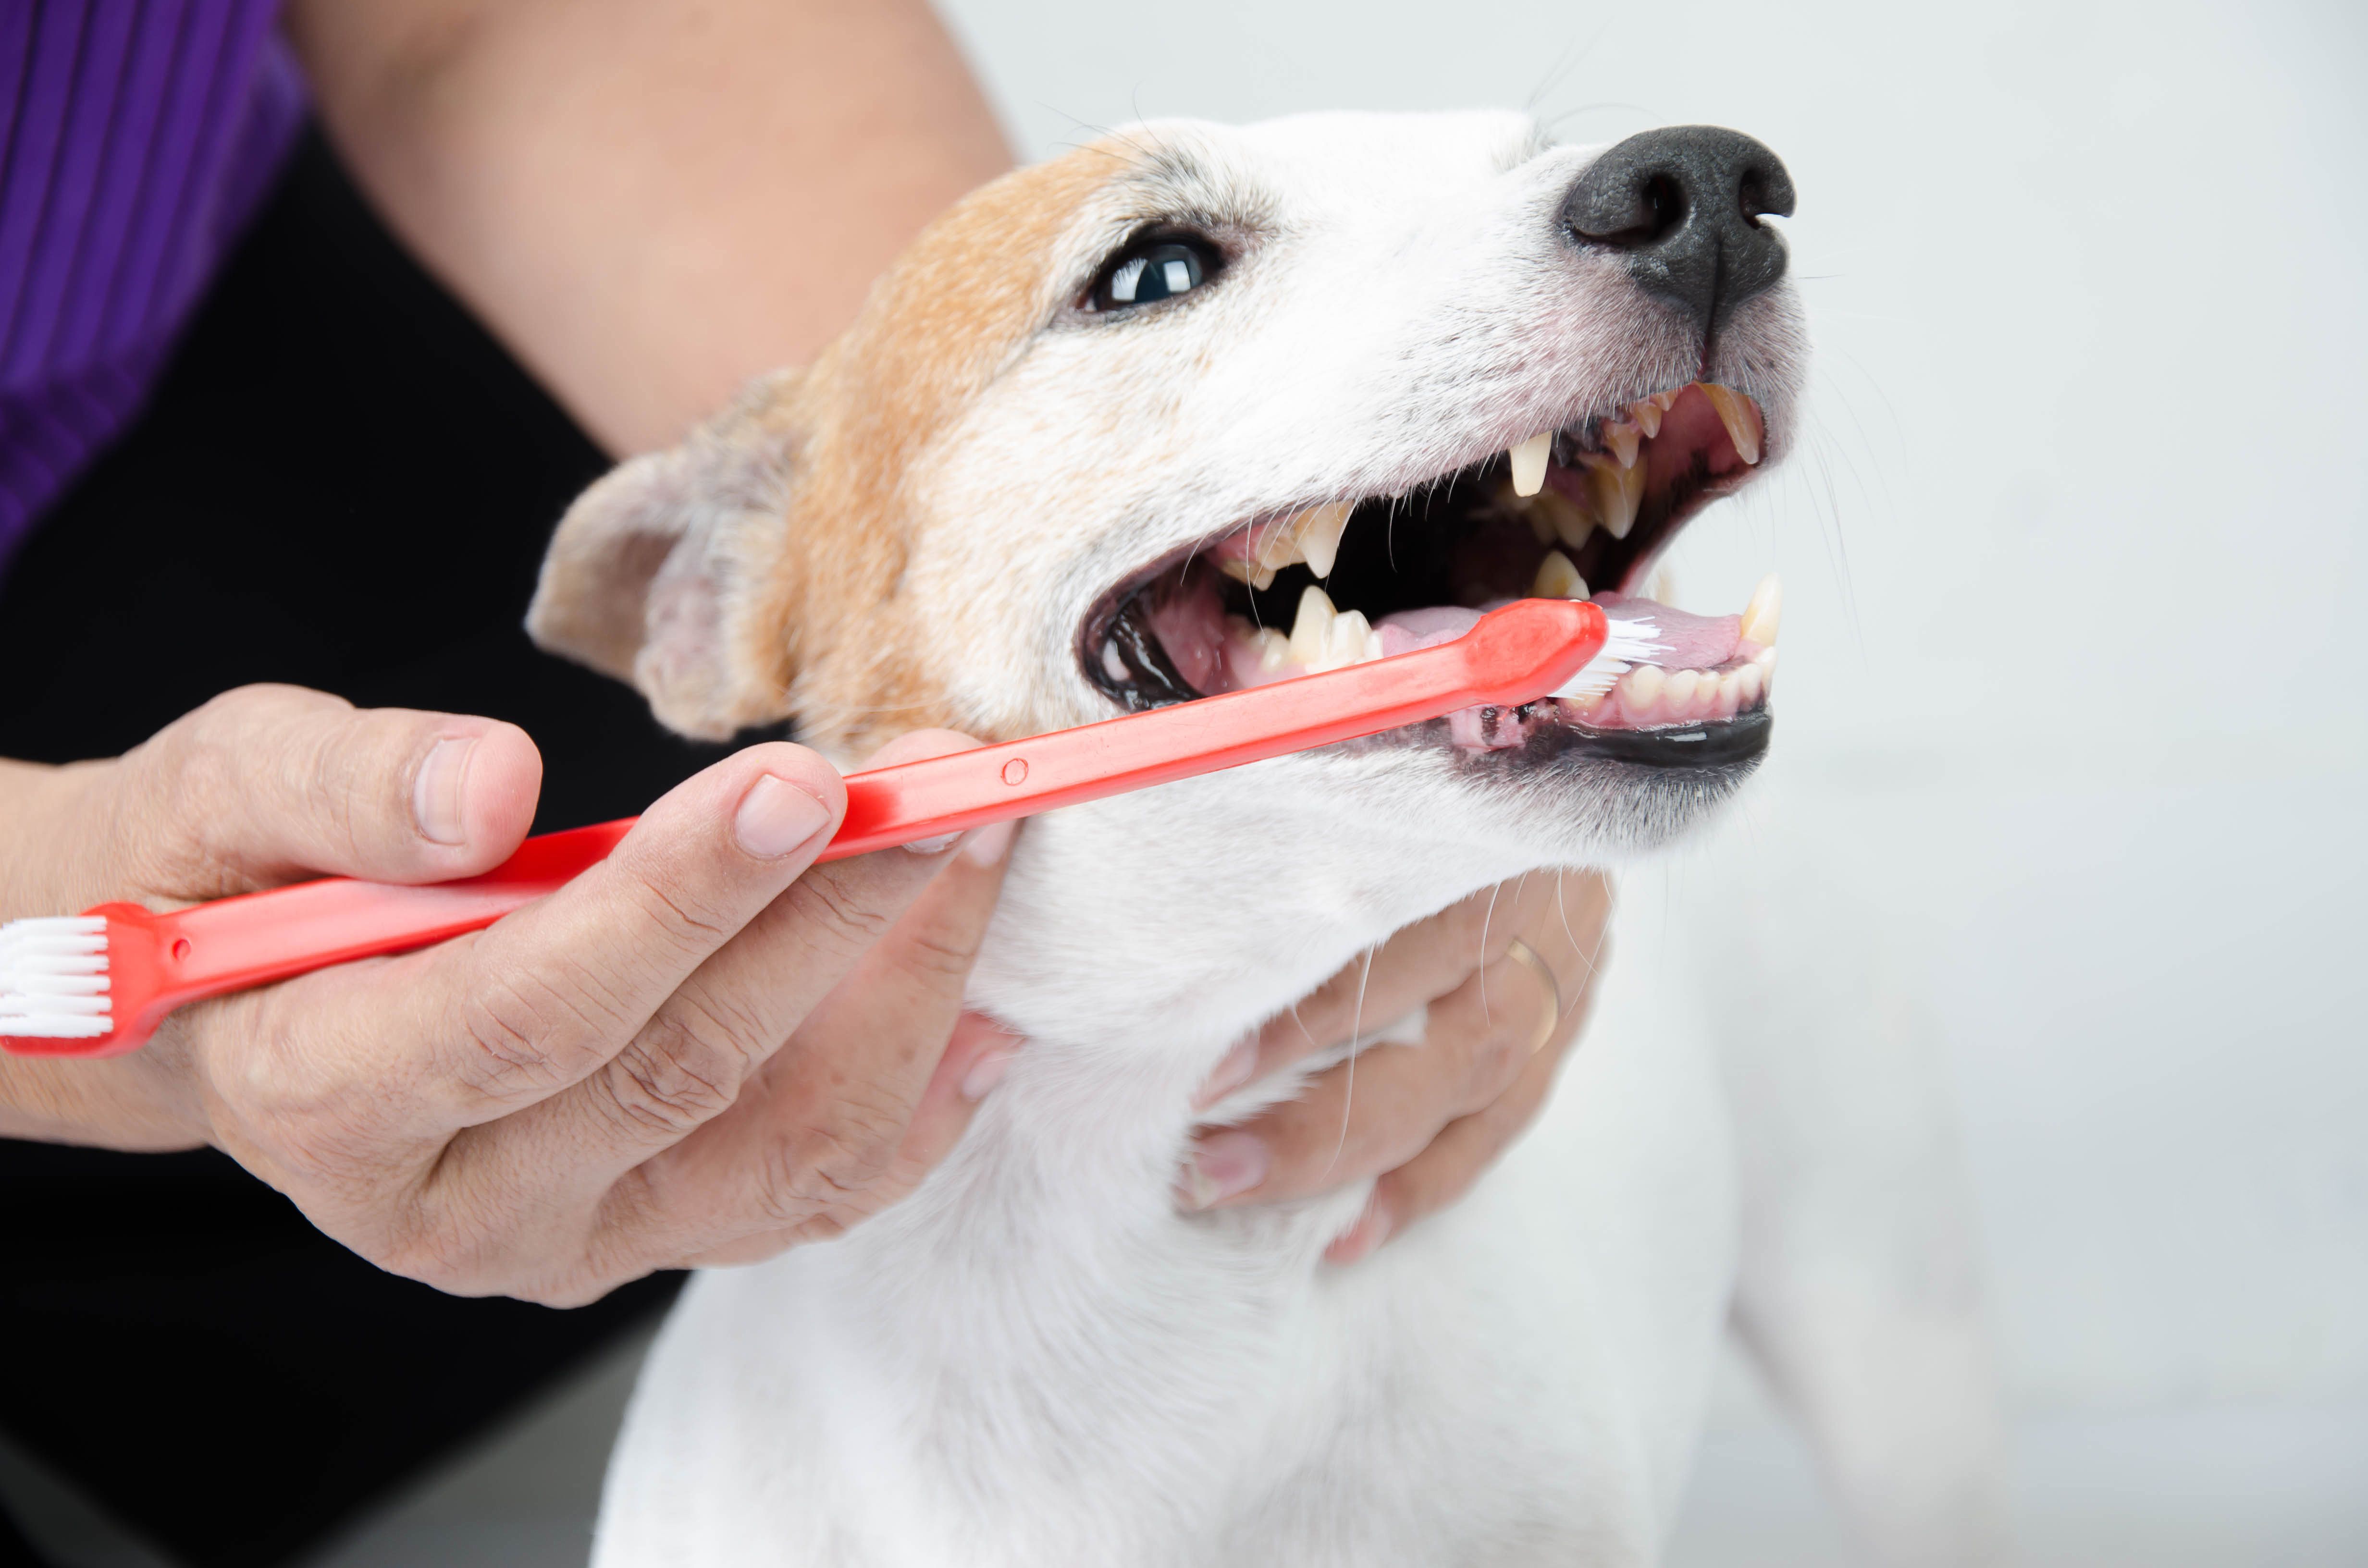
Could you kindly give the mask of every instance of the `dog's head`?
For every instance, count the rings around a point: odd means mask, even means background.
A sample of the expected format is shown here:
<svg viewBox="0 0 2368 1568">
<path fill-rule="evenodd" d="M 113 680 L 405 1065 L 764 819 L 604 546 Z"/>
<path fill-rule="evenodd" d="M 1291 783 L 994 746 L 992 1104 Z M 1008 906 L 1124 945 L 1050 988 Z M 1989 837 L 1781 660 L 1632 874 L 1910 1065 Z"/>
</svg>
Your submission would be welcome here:
<svg viewBox="0 0 2368 1568">
<path fill-rule="evenodd" d="M 1024 735 L 1417 645 L 1460 631 L 1484 604 L 1530 593 L 1634 595 L 1680 524 L 1788 448 L 1805 349 L 1782 242 L 1760 220 L 1793 209 L 1788 176 L 1769 150 L 1736 132 L 1696 127 L 1645 133 L 1607 150 L 1555 148 L 1520 116 L 1307 116 L 1238 129 L 1190 122 L 1141 125 L 981 189 L 928 231 L 878 285 L 857 324 L 807 369 L 774 375 L 679 449 L 630 461 L 581 498 L 556 535 L 529 624 L 543 643 L 635 682 L 673 728 L 712 738 L 791 715 L 803 738 L 847 759 L 902 729 L 944 723 L 994 739 Z M 1653 611 L 1672 651 L 1600 699 L 1475 711 L 1264 768 L 1312 780 L 1311 807 L 1363 789 L 1408 816 L 1470 811 L 1527 841 L 1533 864 L 1571 863 L 1668 835 L 1735 785 L 1765 747 L 1773 607 L 1759 601 L 1745 619 Z"/>
</svg>

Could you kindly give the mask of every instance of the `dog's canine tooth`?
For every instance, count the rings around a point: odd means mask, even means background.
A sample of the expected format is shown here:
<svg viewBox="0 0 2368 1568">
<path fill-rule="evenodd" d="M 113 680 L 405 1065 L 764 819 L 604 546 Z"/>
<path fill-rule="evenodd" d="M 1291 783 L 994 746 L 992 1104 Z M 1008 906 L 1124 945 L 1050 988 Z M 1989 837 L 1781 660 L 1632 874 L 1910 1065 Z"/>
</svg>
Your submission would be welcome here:
<svg viewBox="0 0 2368 1568">
<path fill-rule="evenodd" d="M 1624 540 L 1631 531 L 1642 502 L 1647 473 L 1645 467 L 1622 468 L 1605 459 L 1588 464 L 1595 497 L 1602 526 L 1616 539 Z"/>
<path fill-rule="evenodd" d="M 1513 487 L 1517 495 L 1526 497 L 1537 495 L 1543 487 L 1553 440 L 1553 432 L 1544 430 L 1508 449 L 1508 458 Z"/>
<path fill-rule="evenodd" d="M 1232 557 L 1219 559 L 1218 565 L 1222 573 L 1261 591 L 1272 585 L 1276 574 L 1275 568 Z"/>
<path fill-rule="evenodd" d="M 1638 426 L 1625 421 L 1606 420 L 1601 426 L 1602 439 L 1622 468 L 1633 468 L 1635 464 L 1644 433 Z"/>
<path fill-rule="evenodd" d="M 1573 551 L 1583 546 L 1595 528 L 1595 522 L 1581 502 L 1559 492 L 1550 492 L 1539 497 L 1537 505 L 1552 519 L 1554 537 L 1539 541 L 1549 545 L 1558 542 Z"/>
<path fill-rule="evenodd" d="M 1658 436 L 1664 406 L 1649 398 L 1631 404 L 1628 409 L 1628 415 L 1641 430 L 1644 437 L 1650 439 Z"/>
<path fill-rule="evenodd" d="M 1102 652 L 1102 663 L 1104 670 L 1111 680 L 1123 683 L 1131 678 L 1116 643 L 1114 640 L 1105 642 Z"/>
<path fill-rule="evenodd" d="M 1268 526 L 1260 537 L 1256 551 L 1256 564 L 1271 573 L 1304 560 L 1297 531 L 1290 520 Z"/>
<path fill-rule="evenodd" d="M 1741 619 L 1740 634 L 1744 639 L 1770 647 L 1777 642 L 1782 615 L 1782 588 L 1778 574 L 1771 573 L 1762 578 L 1755 588 Z"/>
<path fill-rule="evenodd" d="M 1761 458 L 1760 436 L 1743 396 L 1721 385 L 1702 381 L 1700 385 L 1720 419 L 1737 454 L 1746 465 L 1756 465 Z"/>
<path fill-rule="evenodd" d="M 1320 587 L 1311 585 L 1303 592 L 1288 640 L 1292 662 L 1304 665 L 1315 665 L 1328 648 L 1332 626 L 1338 615 L 1329 597 Z"/>
<path fill-rule="evenodd" d="M 1293 519 L 1299 550 L 1316 578 L 1328 578 L 1336 562 L 1338 546 L 1353 506 L 1345 501 L 1310 508 Z"/>
<path fill-rule="evenodd" d="M 1573 599 L 1585 599 L 1590 597 L 1588 585 L 1568 556 L 1558 550 L 1550 550 L 1541 562 L 1533 577 L 1531 592 L 1533 597 Z"/>
</svg>

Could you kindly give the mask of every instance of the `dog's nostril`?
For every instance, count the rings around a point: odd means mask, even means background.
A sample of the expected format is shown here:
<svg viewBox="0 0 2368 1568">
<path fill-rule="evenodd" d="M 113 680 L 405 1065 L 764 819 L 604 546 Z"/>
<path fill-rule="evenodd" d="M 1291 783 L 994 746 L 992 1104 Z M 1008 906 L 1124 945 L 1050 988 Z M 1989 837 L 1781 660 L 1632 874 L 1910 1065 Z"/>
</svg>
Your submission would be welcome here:
<svg viewBox="0 0 2368 1568">
<path fill-rule="evenodd" d="M 1735 306 L 1772 286 L 1787 266 L 1783 240 L 1758 220 L 1766 215 L 1789 216 L 1794 210 L 1794 192 L 1785 166 L 1766 145 L 1736 131 L 1689 125 L 1644 132 L 1615 144 L 1588 167 L 1565 198 L 1559 213 L 1564 231 L 1577 245 L 1622 253 L 1639 288 L 1684 310 L 1705 335 L 1715 335 Z"/>
</svg>

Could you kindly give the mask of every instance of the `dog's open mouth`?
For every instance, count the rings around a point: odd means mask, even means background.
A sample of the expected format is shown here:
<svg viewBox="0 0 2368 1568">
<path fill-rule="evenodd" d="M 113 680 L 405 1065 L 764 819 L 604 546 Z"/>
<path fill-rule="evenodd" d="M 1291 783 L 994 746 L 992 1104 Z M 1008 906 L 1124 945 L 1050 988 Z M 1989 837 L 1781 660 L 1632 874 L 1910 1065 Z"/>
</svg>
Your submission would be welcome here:
<svg viewBox="0 0 2368 1568">
<path fill-rule="evenodd" d="M 1663 650 L 1601 695 L 1544 699 L 1517 709 L 1471 708 L 1395 734 L 1443 738 L 1465 752 L 1583 748 L 1641 763 L 1695 767 L 1744 760 L 1765 749 L 1779 609 L 1773 578 L 1763 584 L 1741 616 L 1698 617 L 1637 596 L 1655 561 L 1693 513 L 1748 481 L 1764 450 L 1764 418 L 1750 398 L 1722 386 L 1697 381 L 1598 413 L 1398 495 L 1329 503 L 1251 520 L 1205 548 L 1160 562 L 1103 599 L 1085 626 L 1080 651 L 1088 678 L 1115 700 L 1133 710 L 1182 701 L 1410 651 L 1462 634 L 1487 609 L 1520 597 L 1594 597 L 1616 621 L 1651 619 Z"/>
</svg>

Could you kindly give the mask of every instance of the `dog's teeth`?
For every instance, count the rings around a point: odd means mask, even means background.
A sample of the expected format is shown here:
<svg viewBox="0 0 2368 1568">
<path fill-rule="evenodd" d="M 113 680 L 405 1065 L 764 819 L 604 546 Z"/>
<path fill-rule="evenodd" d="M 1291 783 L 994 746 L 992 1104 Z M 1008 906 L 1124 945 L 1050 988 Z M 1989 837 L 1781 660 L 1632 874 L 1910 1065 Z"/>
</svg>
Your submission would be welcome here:
<svg viewBox="0 0 2368 1568">
<path fill-rule="evenodd" d="M 1257 589 L 1262 590 L 1271 586 L 1276 574 L 1275 568 L 1235 558 L 1220 558 L 1218 564 L 1221 572 Z"/>
<path fill-rule="evenodd" d="M 1272 573 L 1304 560 L 1297 529 L 1293 525 L 1294 519 L 1268 526 L 1258 539 L 1255 552 L 1256 563 Z"/>
<path fill-rule="evenodd" d="M 1702 673 L 1692 669 L 1684 669 L 1668 674 L 1662 687 L 1662 701 L 1671 718 L 1686 717 L 1704 680 Z"/>
<path fill-rule="evenodd" d="M 1538 504 L 1551 520 L 1554 536 L 1539 541 L 1550 545 L 1558 542 L 1574 551 L 1585 544 L 1595 525 L 1580 503 L 1558 492 L 1551 492 L 1539 498 Z"/>
<path fill-rule="evenodd" d="M 1638 426 L 1622 421 L 1607 421 L 1600 426 L 1604 443 L 1623 469 L 1634 467 L 1644 433 Z"/>
<path fill-rule="evenodd" d="M 1661 696 L 1668 680 L 1661 669 L 1651 665 L 1636 665 L 1620 678 L 1619 690 L 1624 704 L 1633 716 L 1643 717 L 1651 713 Z"/>
<path fill-rule="evenodd" d="M 1551 550 L 1543 559 L 1534 575 L 1531 592 L 1533 597 L 1572 599 L 1586 599 L 1590 597 L 1588 585 L 1570 559 L 1559 550 Z"/>
<path fill-rule="evenodd" d="M 1291 661 L 1304 665 L 1315 665 L 1328 648 L 1333 624 L 1338 618 L 1332 601 L 1321 588 L 1311 585 L 1303 593 L 1288 640 Z"/>
<path fill-rule="evenodd" d="M 1699 383 L 1717 414 L 1737 454 L 1746 465 L 1756 465 L 1761 458 L 1760 434 L 1746 398 L 1716 383 Z"/>
<path fill-rule="evenodd" d="M 1130 676 L 1115 642 L 1105 642 L 1102 655 L 1102 663 L 1106 673 L 1112 681 L 1126 682 Z"/>
<path fill-rule="evenodd" d="M 1362 662 L 1368 655 L 1368 646 L 1375 641 L 1372 630 L 1361 612 L 1351 610 L 1338 613 L 1332 622 L 1323 661 L 1317 667 L 1321 669 L 1338 668 Z"/>
<path fill-rule="evenodd" d="M 1512 483 L 1516 494 L 1524 497 L 1536 495 L 1543 487 L 1553 440 L 1553 431 L 1539 433 L 1510 448 L 1508 455 Z"/>
<path fill-rule="evenodd" d="M 1782 612 L 1782 590 L 1779 576 L 1772 573 L 1763 577 L 1756 587 L 1741 618 L 1740 634 L 1744 639 L 1770 647 L 1777 642 Z"/>
<path fill-rule="evenodd" d="M 1261 671 L 1272 671 L 1291 662 L 1291 647 L 1289 639 L 1281 632 L 1272 628 L 1261 628 L 1255 633 L 1252 640 L 1258 652 L 1258 664 Z"/>
<path fill-rule="evenodd" d="M 1300 552 L 1318 579 L 1329 577 L 1337 559 L 1339 542 L 1353 507 L 1348 503 L 1334 503 L 1304 511 L 1294 521 Z"/>
<path fill-rule="evenodd" d="M 1642 467 L 1620 468 L 1608 461 L 1589 465 L 1597 507 L 1602 526 L 1618 540 L 1628 537 L 1641 506 L 1648 471 Z"/>
<path fill-rule="evenodd" d="M 1756 703 L 1765 689 L 1766 671 L 1755 663 L 1744 665 L 1730 674 L 1735 688 L 1736 701 L 1736 705 L 1738 711 Z"/>
<path fill-rule="evenodd" d="M 1629 405 L 1629 416 L 1640 428 L 1644 436 L 1648 438 L 1658 437 L 1664 405 L 1647 398 Z"/>
</svg>

